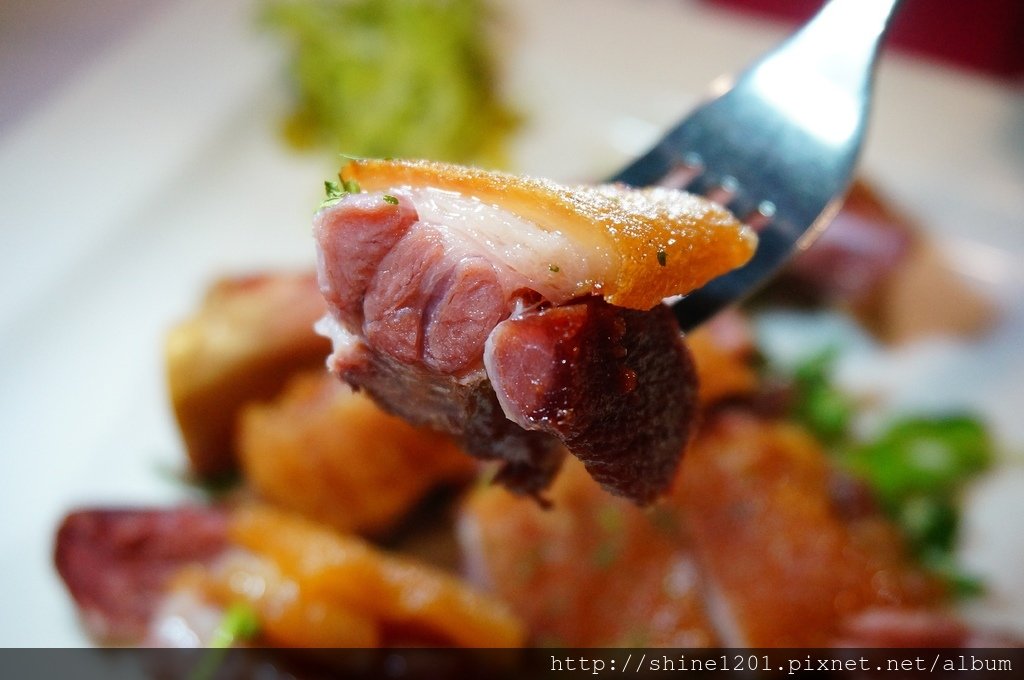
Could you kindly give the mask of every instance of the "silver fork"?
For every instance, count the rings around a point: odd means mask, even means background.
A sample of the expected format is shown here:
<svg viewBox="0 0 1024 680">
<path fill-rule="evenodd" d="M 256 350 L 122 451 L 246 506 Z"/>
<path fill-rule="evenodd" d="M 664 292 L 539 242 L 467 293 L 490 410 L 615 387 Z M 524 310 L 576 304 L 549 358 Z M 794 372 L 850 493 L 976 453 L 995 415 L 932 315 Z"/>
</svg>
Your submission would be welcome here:
<svg viewBox="0 0 1024 680">
<path fill-rule="evenodd" d="M 705 103 L 665 135 L 656 146 L 609 180 L 637 186 L 668 185 L 698 193 L 724 204 L 759 232 L 760 245 L 748 265 L 718 278 L 673 305 L 682 329 L 690 330 L 726 306 L 745 297 L 772 276 L 790 255 L 809 246 L 832 218 L 850 184 L 865 134 L 878 49 L 900 0 L 830 0 L 817 15 L 790 38 L 737 77 L 727 92 Z"/>
</svg>

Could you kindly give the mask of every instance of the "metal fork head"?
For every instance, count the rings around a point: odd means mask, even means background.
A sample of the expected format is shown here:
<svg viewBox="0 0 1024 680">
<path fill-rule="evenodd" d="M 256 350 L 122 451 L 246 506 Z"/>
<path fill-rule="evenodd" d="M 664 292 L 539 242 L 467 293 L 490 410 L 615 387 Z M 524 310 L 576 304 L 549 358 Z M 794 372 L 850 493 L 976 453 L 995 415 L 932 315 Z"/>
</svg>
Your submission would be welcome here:
<svg viewBox="0 0 1024 680">
<path fill-rule="evenodd" d="M 807 247 L 830 221 L 850 183 L 865 133 L 877 52 L 890 19 L 901 0 L 832 0 L 802 29 L 739 76 L 724 94 L 699 106 L 652 149 L 609 180 L 639 186 L 658 184 L 684 188 L 722 203 L 759 232 L 759 246 L 750 264 L 716 279 L 673 305 L 683 330 L 689 330 L 729 304 L 742 299 L 771 277 L 792 254 Z"/>
</svg>

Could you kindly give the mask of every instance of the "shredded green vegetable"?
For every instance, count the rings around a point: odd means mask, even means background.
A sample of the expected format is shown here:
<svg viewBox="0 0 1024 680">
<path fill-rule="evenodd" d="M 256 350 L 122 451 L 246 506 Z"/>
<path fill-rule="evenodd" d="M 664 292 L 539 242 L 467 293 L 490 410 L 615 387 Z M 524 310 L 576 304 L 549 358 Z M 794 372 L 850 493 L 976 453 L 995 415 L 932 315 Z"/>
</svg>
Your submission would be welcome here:
<svg viewBox="0 0 1024 680">
<path fill-rule="evenodd" d="M 889 504 L 900 504 L 906 499 L 924 495 L 931 497 L 945 497 L 959 490 L 965 480 L 986 469 L 992 461 L 992 444 L 984 427 L 974 418 L 964 415 L 926 418 L 920 417 L 905 418 L 893 424 L 876 440 L 860 447 L 849 459 L 850 466 L 871 482 L 883 501 Z"/>
<path fill-rule="evenodd" d="M 884 510 L 902 528 L 910 547 L 923 564 L 945 580 L 955 594 L 967 596 L 981 592 L 981 582 L 960 570 L 953 557 L 959 526 L 959 496 L 971 480 L 990 466 L 995 458 L 994 445 L 984 425 L 975 417 L 963 414 L 924 417 L 912 416 L 896 420 L 877 436 L 865 442 L 853 435 L 851 425 L 856 409 L 855 402 L 833 384 L 832 371 L 837 352 L 830 350 L 806 360 L 792 374 L 794 394 L 792 414 L 831 448 L 840 464 L 870 485 Z"/>
<path fill-rule="evenodd" d="M 810 358 L 796 368 L 793 378 L 796 389 L 796 396 L 793 407 L 795 417 L 800 420 L 825 443 L 833 443 L 841 440 L 847 436 L 854 411 L 854 405 L 851 399 L 840 391 L 832 384 L 831 373 L 837 354 L 836 349 L 829 349 Z"/>
<path fill-rule="evenodd" d="M 287 38 L 291 48 L 291 73 L 296 105 L 285 127 L 289 139 L 300 146 L 325 145 L 332 150 L 370 157 L 418 157 L 457 162 L 500 161 L 502 141 L 517 119 L 497 95 L 496 62 L 490 43 L 492 15 L 482 0 L 264 0 L 266 22 Z"/>
<path fill-rule="evenodd" d="M 937 417 L 912 417 L 896 421 L 877 439 L 853 448 L 846 456 L 847 465 L 871 484 L 884 507 L 903 529 L 913 550 L 926 566 L 945 578 L 954 593 L 965 596 L 978 594 L 981 590 L 980 582 L 960 569 L 953 558 L 960 520 L 958 504 L 960 493 L 969 481 L 990 466 L 995 457 L 992 443 L 983 425 L 975 418 L 965 415 Z"/>
</svg>

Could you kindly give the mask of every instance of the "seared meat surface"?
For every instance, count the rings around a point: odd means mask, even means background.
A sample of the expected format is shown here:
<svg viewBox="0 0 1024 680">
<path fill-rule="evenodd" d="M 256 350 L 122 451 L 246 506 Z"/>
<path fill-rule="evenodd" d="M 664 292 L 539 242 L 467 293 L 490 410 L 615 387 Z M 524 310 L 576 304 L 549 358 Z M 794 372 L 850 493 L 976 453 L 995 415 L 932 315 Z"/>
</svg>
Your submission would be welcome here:
<svg viewBox="0 0 1024 680">
<path fill-rule="evenodd" d="M 548 486 L 560 463 L 563 443 L 608 490 L 645 505 L 667 489 L 689 435 L 696 404 L 696 378 L 689 355 L 662 296 L 686 291 L 744 261 L 752 250 L 753 237 L 724 211 L 695 197 L 665 190 L 636 191 L 618 187 L 568 189 L 546 182 L 433 164 L 355 162 L 346 168 L 370 192 L 348 194 L 322 208 L 315 220 L 320 282 L 329 312 L 320 329 L 335 341 L 329 367 L 348 383 L 369 393 L 380 405 L 410 421 L 456 435 L 470 454 L 505 461 L 497 479 L 518 492 L 537 495 Z M 643 256 L 637 254 L 638 243 L 650 248 Z"/>
</svg>

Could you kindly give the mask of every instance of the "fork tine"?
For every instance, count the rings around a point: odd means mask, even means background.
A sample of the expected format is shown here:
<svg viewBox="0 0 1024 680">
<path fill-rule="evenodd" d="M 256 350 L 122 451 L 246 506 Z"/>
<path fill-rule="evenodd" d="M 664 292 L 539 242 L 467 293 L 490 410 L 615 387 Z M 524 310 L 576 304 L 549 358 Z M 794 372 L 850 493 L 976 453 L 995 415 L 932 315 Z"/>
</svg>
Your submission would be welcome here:
<svg viewBox="0 0 1024 680">
<path fill-rule="evenodd" d="M 685 189 L 720 202 L 759 231 L 760 244 L 751 262 L 675 302 L 675 311 L 684 330 L 696 326 L 718 310 L 746 296 L 778 270 L 792 252 L 805 248 L 830 220 L 849 185 L 863 139 L 874 66 L 880 41 L 900 0 L 832 0 L 804 28 L 741 75 L 726 93 L 701 105 L 665 135 L 658 144 L 610 180 L 635 185 L 661 184 Z"/>
</svg>

